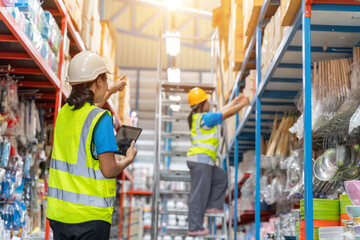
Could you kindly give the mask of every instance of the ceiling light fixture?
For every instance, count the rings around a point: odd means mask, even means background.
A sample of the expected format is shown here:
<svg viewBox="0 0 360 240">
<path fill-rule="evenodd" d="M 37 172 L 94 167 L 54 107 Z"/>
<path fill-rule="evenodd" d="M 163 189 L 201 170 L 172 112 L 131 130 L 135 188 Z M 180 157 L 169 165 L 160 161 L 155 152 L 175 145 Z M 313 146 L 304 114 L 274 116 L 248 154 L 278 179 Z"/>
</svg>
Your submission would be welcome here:
<svg viewBox="0 0 360 240">
<path fill-rule="evenodd" d="M 175 112 L 177 112 L 181 109 L 181 105 L 177 104 L 172 104 L 174 105 L 170 105 L 170 109 Z"/>
<path fill-rule="evenodd" d="M 170 95 L 169 98 L 170 101 L 179 102 L 181 101 L 181 99 L 180 95 Z"/>
<path fill-rule="evenodd" d="M 178 68 L 168 68 L 167 70 L 168 78 L 168 82 L 177 83 L 181 82 L 180 81 L 180 69 Z"/>
<path fill-rule="evenodd" d="M 180 32 L 173 32 L 167 31 L 166 34 L 166 53 L 170 55 L 171 56 L 177 56 L 180 52 Z"/>
<path fill-rule="evenodd" d="M 165 4 L 167 5 L 169 10 L 172 11 L 176 11 L 178 8 L 180 4 L 180 0 L 165 0 Z"/>
</svg>

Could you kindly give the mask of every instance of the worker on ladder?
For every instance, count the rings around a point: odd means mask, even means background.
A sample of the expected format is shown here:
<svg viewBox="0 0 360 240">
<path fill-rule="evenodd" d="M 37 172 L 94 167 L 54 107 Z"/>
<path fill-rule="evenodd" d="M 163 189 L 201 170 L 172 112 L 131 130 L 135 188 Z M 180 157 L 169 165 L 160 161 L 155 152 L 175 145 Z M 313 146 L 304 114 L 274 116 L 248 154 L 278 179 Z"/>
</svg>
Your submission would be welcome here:
<svg viewBox="0 0 360 240">
<path fill-rule="evenodd" d="M 188 94 L 188 100 L 192 110 L 188 118 L 188 123 L 191 130 L 191 146 L 187 154 L 187 166 L 189 167 L 191 176 L 191 187 L 189 204 L 188 223 L 188 234 L 191 236 L 209 235 L 209 230 L 203 227 L 205 213 L 223 213 L 223 207 L 226 195 L 227 181 L 226 173 L 222 169 L 215 165 L 217 157 L 217 150 L 219 143 L 218 125 L 224 120 L 239 112 L 241 109 L 249 104 L 249 99 L 241 95 L 237 97 L 226 106 L 219 112 L 215 113 L 210 112 L 210 104 L 208 100 L 210 95 L 200 88 L 193 88 Z"/>
<path fill-rule="evenodd" d="M 117 160 L 114 155 L 118 150 L 114 134 L 111 113 L 101 108 L 113 93 L 123 90 L 126 84 L 124 81 L 118 80 L 108 89 L 107 76 L 108 71 L 104 60 L 97 54 L 90 51 L 82 51 L 73 58 L 70 63 L 67 81 L 73 86 L 70 96 L 66 99 L 66 103 L 59 112 L 56 121 L 54 135 L 53 151 L 50 166 L 48 193 L 47 218 L 53 231 L 54 240 L 72 239 L 77 240 L 109 240 L 111 222 L 116 196 L 116 176 L 122 172 L 128 165 L 132 163 L 137 153 L 134 140 L 127 151 L 125 158 L 121 161 Z"/>
</svg>

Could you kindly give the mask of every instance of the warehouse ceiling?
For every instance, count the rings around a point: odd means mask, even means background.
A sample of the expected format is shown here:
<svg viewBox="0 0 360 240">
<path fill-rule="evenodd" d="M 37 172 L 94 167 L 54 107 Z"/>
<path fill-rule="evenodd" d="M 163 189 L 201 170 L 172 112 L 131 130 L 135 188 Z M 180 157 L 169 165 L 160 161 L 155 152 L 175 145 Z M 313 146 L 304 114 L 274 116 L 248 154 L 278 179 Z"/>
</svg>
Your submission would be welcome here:
<svg viewBox="0 0 360 240">
<path fill-rule="evenodd" d="M 158 40 L 161 28 L 165 32 L 166 30 L 175 29 L 181 33 L 181 36 L 205 38 L 200 40 L 191 40 L 183 41 L 181 47 L 181 53 L 176 59 L 175 65 L 181 69 L 192 69 L 201 70 L 210 69 L 210 42 L 204 40 L 209 38 L 214 34 L 214 30 L 211 25 L 212 21 L 211 18 L 212 10 L 220 5 L 221 0 L 180 0 L 176 13 L 169 11 L 165 1 L 161 0 L 103 0 L 101 9 L 103 19 L 110 20 L 113 24 L 117 32 L 117 65 L 121 68 L 131 68 L 154 69 L 157 67 L 158 45 Z M 164 58 L 166 53 L 163 53 Z"/>
</svg>

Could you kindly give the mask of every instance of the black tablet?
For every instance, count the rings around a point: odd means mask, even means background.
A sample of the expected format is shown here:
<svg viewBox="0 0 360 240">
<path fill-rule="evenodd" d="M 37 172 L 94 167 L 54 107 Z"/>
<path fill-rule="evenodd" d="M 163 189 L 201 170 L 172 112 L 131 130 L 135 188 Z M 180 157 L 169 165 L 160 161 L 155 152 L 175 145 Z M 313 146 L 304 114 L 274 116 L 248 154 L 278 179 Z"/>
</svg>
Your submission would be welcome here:
<svg viewBox="0 0 360 240">
<path fill-rule="evenodd" d="M 134 140 L 137 141 L 137 140 L 140 135 L 142 131 L 142 129 L 141 128 L 133 127 L 125 125 L 122 125 L 119 130 L 116 136 L 116 140 L 120 155 L 124 155 L 125 156 L 127 151 L 130 146 L 132 141 Z"/>
</svg>

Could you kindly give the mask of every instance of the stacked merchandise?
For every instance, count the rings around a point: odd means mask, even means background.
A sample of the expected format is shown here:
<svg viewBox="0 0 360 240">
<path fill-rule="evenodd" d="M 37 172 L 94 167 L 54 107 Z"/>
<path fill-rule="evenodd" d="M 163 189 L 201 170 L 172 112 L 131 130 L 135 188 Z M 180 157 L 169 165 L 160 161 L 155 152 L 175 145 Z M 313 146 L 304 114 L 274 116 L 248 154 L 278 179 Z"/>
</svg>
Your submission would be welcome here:
<svg viewBox="0 0 360 240">
<path fill-rule="evenodd" d="M 339 200 L 323 199 L 313 199 L 313 218 L 314 234 L 314 238 L 317 240 L 319 239 L 319 228 L 322 227 L 339 226 L 340 222 L 339 223 L 340 217 L 340 205 Z M 301 209 L 300 207 L 301 216 L 300 233 L 299 240 L 305 240 L 305 221 L 304 204 L 304 200 L 301 200 Z"/>
<path fill-rule="evenodd" d="M 248 1 L 243 1 L 244 23 L 244 45 L 246 49 L 254 32 L 256 27 L 258 17 L 260 13 L 263 2 L 263 0 L 246 0 Z"/>
<path fill-rule="evenodd" d="M 27 100 L 23 98 L 19 101 L 17 88 L 15 80 L 8 76 L 7 79 L 1 79 L 0 100 L 1 98 L 0 113 L 1 134 L 0 141 L 0 236 L 4 239 L 10 239 L 10 236 L 17 236 L 23 239 L 40 234 L 44 230 L 45 222 L 46 201 L 44 201 L 46 170 L 46 162 L 48 158 L 45 153 L 45 148 L 44 144 L 50 144 L 47 140 L 49 137 L 48 132 L 43 129 L 50 129 L 44 125 L 44 111 L 37 108 L 34 100 Z"/>
<path fill-rule="evenodd" d="M 288 27 L 284 27 L 280 24 L 281 20 L 281 7 L 279 7 L 276 12 L 275 14 L 265 28 L 263 40 L 261 50 L 261 68 L 262 78 L 266 73 L 268 68 L 272 60 L 275 55 L 278 48 L 281 42 L 283 37 L 286 33 L 288 29 Z"/>
<path fill-rule="evenodd" d="M 82 28 L 82 19 L 81 14 L 83 11 L 83 0 L 64 0 L 65 5 L 70 16 L 73 21 L 75 27 L 79 32 Z"/>
<path fill-rule="evenodd" d="M 351 219 L 347 213 L 346 210 L 346 206 L 348 206 L 353 205 L 348 195 L 346 194 L 341 194 L 340 197 L 340 226 L 345 226 L 345 222 L 344 224 L 343 220 L 348 221 L 346 220 L 351 220 Z"/>
<path fill-rule="evenodd" d="M 118 113 L 121 120 L 123 124 L 129 124 L 130 122 L 130 109 L 131 111 L 130 102 L 130 82 L 127 78 L 126 80 L 127 84 L 124 90 L 118 94 L 119 96 L 119 104 Z"/>
<path fill-rule="evenodd" d="M 101 41 L 102 27 L 100 22 L 99 5 L 99 1 L 97 0 L 84 0 L 83 3 L 83 11 L 79 14 L 81 14 L 82 23 L 83 27 L 79 29 L 80 33 L 81 36 L 87 49 L 89 49 L 98 53 L 100 53 L 101 45 Z"/>
<path fill-rule="evenodd" d="M 142 223 L 143 217 L 143 211 L 142 207 L 126 207 L 124 209 L 122 233 L 122 239 L 137 240 L 139 240 L 143 238 L 143 221 Z M 130 225 L 130 232 L 128 236 L 128 231 Z M 129 218 L 129 213 L 131 210 L 131 214 Z"/>
<path fill-rule="evenodd" d="M 104 59 L 107 66 L 110 71 L 114 71 L 115 70 L 115 66 L 116 44 L 116 31 L 110 21 L 101 20 L 101 30 L 102 28 L 101 35 L 101 41 L 100 54 L 103 58 Z M 108 76 L 111 81 L 115 80 L 113 74 L 111 74 Z"/>
<path fill-rule="evenodd" d="M 53 17 L 50 12 L 42 10 L 40 0 L 19 1 L 17 0 L 12 2 L 10 1 L 3 1 L 4 5 L 11 7 L 11 13 L 15 20 L 30 39 L 35 48 L 41 55 L 45 61 L 53 70 L 56 74 L 58 71 L 58 58 L 57 58 L 60 46 L 61 40 L 61 32 Z"/>
</svg>

